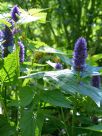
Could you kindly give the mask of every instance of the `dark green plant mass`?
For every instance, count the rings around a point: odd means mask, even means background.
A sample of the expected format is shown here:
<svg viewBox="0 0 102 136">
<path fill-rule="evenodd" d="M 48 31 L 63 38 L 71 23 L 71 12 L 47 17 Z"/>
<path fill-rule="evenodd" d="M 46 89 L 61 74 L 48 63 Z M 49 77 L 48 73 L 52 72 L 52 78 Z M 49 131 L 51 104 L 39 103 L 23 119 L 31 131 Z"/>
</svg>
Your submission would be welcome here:
<svg viewBox="0 0 102 136">
<path fill-rule="evenodd" d="M 102 1 L 100 0 L 50 0 L 26 0 L 22 1 L 16 0 L 1 0 L 0 3 L 0 135 L 5 136 L 91 136 L 102 135 L 102 86 L 101 82 L 102 66 L 101 60 L 102 58 L 102 42 L 101 29 Z"/>
</svg>

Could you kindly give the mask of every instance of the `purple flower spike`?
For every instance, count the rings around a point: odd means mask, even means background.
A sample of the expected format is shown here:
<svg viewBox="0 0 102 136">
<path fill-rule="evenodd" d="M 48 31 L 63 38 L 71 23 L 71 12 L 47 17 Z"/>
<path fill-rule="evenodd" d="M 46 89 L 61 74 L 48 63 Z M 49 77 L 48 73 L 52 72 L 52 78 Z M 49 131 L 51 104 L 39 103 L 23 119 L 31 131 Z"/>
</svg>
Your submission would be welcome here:
<svg viewBox="0 0 102 136">
<path fill-rule="evenodd" d="M 17 22 L 19 18 L 17 17 L 20 16 L 20 12 L 18 7 L 16 6 L 18 5 L 15 5 L 12 10 L 11 12 L 11 16 L 14 21 Z"/>
<path fill-rule="evenodd" d="M 3 41 L 3 37 L 4 35 L 2 30 L 0 30 L 0 42 Z"/>
<path fill-rule="evenodd" d="M 100 88 L 101 78 L 100 79 L 100 74 L 98 72 L 94 72 L 92 76 L 92 79 L 91 83 L 92 81 L 92 86 L 97 87 L 95 88 Z"/>
<path fill-rule="evenodd" d="M 19 54 L 20 58 L 20 62 L 24 62 L 25 53 L 25 49 L 23 44 L 20 40 L 18 43 L 18 44 L 20 47 L 20 53 Z"/>
<path fill-rule="evenodd" d="M 55 68 L 55 69 L 60 70 L 62 69 L 62 64 L 58 63 L 56 63 Z"/>
<path fill-rule="evenodd" d="M 3 47 L 13 46 L 14 45 L 14 41 L 13 37 L 12 32 L 9 27 L 5 26 L 5 29 L 3 31 L 3 38 L 4 42 L 3 43 Z"/>
<path fill-rule="evenodd" d="M 87 55 L 87 45 L 86 40 L 82 37 L 81 37 L 76 41 L 74 49 L 73 63 L 73 66 L 76 71 L 81 71 L 85 70 L 85 62 Z"/>
</svg>

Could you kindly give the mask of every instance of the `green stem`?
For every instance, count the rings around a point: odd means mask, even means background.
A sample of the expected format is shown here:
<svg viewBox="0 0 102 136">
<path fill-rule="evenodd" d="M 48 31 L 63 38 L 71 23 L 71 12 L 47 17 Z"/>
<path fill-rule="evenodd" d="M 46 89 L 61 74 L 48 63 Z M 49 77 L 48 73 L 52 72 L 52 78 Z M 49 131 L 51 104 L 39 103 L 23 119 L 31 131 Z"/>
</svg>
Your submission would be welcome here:
<svg viewBox="0 0 102 136">
<path fill-rule="evenodd" d="M 75 136 L 76 135 L 75 130 L 75 126 L 76 114 L 76 106 L 74 106 L 73 110 L 72 123 L 72 136 Z"/>
<path fill-rule="evenodd" d="M 63 122 L 66 132 L 67 135 L 65 136 L 70 136 L 68 132 L 67 126 L 65 122 L 65 118 L 62 106 L 61 108 L 61 113 L 63 121 Z"/>
<path fill-rule="evenodd" d="M 77 106 L 78 93 L 76 92 L 75 96 L 74 97 L 75 101 L 74 102 L 73 112 L 72 121 L 72 136 L 76 136 L 76 132 L 75 128 L 76 120 Z M 81 80 L 80 72 L 78 72 L 77 76 L 77 80 L 78 86 L 80 84 Z"/>
<path fill-rule="evenodd" d="M 1 95 L 0 94 L 0 98 L 1 104 L 3 108 L 4 112 L 3 112 L 6 117 L 8 118 L 7 110 L 5 104 Z M 1 90 L 1 94 L 3 91 L 3 81 L 1 84 L 1 89 L 0 87 Z M 6 99 L 5 97 L 4 99 Z"/>
</svg>

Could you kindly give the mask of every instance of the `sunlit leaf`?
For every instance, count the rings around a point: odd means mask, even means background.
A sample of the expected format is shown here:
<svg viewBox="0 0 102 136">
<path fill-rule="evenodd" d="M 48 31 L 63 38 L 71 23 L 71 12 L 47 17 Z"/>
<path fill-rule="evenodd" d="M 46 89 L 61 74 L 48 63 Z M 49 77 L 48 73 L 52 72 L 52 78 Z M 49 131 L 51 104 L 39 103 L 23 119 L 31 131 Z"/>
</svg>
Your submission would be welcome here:
<svg viewBox="0 0 102 136">
<path fill-rule="evenodd" d="M 41 99 L 45 102 L 47 102 L 55 106 L 58 106 L 67 108 L 71 107 L 71 101 L 68 100 L 64 95 L 64 94 L 58 91 L 44 91 L 46 92 L 41 92 Z"/>
<path fill-rule="evenodd" d="M 64 54 L 64 53 L 55 49 L 48 46 L 44 46 L 42 47 L 41 47 L 37 50 L 35 51 L 46 53 L 53 53 L 60 54 Z"/>
<path fill-rule="evenodd" d="M 5 24 L 6 26 L 11 27 L 11 23 L 10 23 L 4 19 L 0 19 L 0 24 Z"/>
<path fill-rule="evenodd" d="M 22 9 L 20 9 L 21 12 L 19 21 L 16 23 L 20 24 L 24 24 L 32 22 L 39 20 L 41 20 L 42 23 L 45 23 L 46 19 L 46 13 L 42 12 L 39 11 L 39 13 L 37 9 L 37 11 L 36 10 L 33 10 L 37 12 L 34 13 L 35 14 L 30 14 L 30 12 L 25 11 Z"/>
<path fill-rule="evenodd" d="M 14 53 L 8 55 L 8 56 L 4 58 L 4 64 L 1 70 L 0 71 L 0 76 L 1 80 L 5 82 L 12 81 L 15 76 L 16 78 L 17 66 L 17 62 L 16 58 L 17 60 L 16 52 L 12 52 Z"/>
</svg>

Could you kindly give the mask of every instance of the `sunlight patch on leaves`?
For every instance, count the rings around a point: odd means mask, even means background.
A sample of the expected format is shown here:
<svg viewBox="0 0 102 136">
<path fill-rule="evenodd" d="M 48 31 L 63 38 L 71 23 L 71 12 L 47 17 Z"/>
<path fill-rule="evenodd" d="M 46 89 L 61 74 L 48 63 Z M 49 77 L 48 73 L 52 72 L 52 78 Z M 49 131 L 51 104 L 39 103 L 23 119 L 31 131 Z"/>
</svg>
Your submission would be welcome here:
<svg viewBox="0 0 102 136">
<path fill-rule="evenodd" d="M 37 50 L 35 51 L 46 53 L 53 53 L 60 54 L 64 54 L 64 53 L 55 49 L 48 46 L 43 46 L 41 47 Z"/>
<path fill-rule="evenodd" d="M 0 71 L 0 77 L 3 82 L 7 82 L 13 80 L 13 79 L 16 75 L 17 66 L 16 53 L 17 52 L 13 52 L 13 53 L 8 55 L 8 56 L 4 58 L 4 63 L 3 67 Z"/>
<path fill-rule="evenodd" d="M 39 10 L 34 9 L 34 13 L 33 14 L 33 9 L 29 11 L 28 12 L 22 9 L 20 9 L 21 12 L 19 21 L 16 23 L 20 24 L 24 24 L 29 23 L 31 22 L 40 20 L 42 22 L 40 23 L 45 23 L 46 19 L 46 13 L 38 11 Z"/>
</svg>

